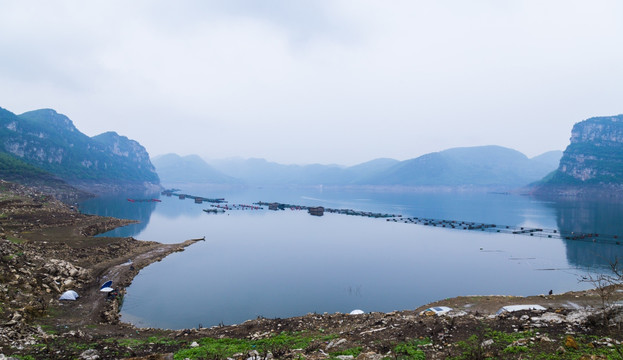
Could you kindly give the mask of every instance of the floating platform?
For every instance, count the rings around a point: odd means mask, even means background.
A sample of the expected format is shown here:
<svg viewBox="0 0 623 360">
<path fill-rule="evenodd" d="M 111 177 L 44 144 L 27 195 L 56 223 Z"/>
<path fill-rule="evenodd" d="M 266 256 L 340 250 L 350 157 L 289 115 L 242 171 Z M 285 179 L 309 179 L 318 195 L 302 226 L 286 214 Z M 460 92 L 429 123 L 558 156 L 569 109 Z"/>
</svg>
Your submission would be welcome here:
<svg viewBox="0 0 623 360">
<path fill-rule="evenodd" d="M 310 215 L 317 216 L 323 216 L 324 214 L 324 207 L 320 206 L 318 207 L 312 207 L 308 208 L 308 212 Z"/>
<path fill-rule="evenodd" d="M 218 213 L 223 213 L 226 211 L 223 209 L 203 209 L 204 212 L 209 213 L 217 214 Z"/>
<path fill-rule="evenodd" d="M 168 196 L 176 196 L 181 200 L 183 200 L 187 198 L 192 199 L 197 203 L 200 204 L 204 202 L 217 203 L 227 203 L 224 198 L 209 198 L 198 196 L 187 194 L 172 192 L 167 192 Z"/>
<path fill-rule="evenodd" d="M 535 228 L 516 226 L 492 224 L 455 220 L 437 219 L 414 217 L 409 218 L 395 219 L 388 219 L 385 221 L 399 222 L 403 223 L 446 228 L 461 230 L 482 231 L 511 234 L 516 235 L 534 236 L 550 238 L 557 238 L 567 240 L 574 240 L 617 245 L 621 245 L 618 235 L 606 235 L 594 233 L 566 232 L 553 229 Z"/>
<path fill-rule="evenodd" d="M 127 198 L 127 201 L 130 202 L 134 203 L 135 202 L 161 202 L 161 200 L 159 199 L 137 199 Z"/>
<path fill-rule="evenodd" d="M 253 205 L 239 204 L 226 204 L 224 205 L 219 204 L 215 205 L 211 205 L 211 207 L 227 210 L 262 210 L 264 209 L 260 206 Z"/>
<path fill-rule="evenodd" d="M 323 212 L 333 213 L 347 215 L 368 217 L 377 218 L 399 218 L 403 216 L 396 214 L 375 213 L 371 212 L 359 211 L 351 209 L 336 209 L 323 207 Z M 309 209 L 318 207 L 313 207 L 302 205 L 290 204 L 274 202 L 265 202 L 261 201 L 255 204 L 262 206 L 267 206 L 269 210 L 283 210 L 287 209 L 294 210 L 307 210 L 309 213 Z"/>
</svg>

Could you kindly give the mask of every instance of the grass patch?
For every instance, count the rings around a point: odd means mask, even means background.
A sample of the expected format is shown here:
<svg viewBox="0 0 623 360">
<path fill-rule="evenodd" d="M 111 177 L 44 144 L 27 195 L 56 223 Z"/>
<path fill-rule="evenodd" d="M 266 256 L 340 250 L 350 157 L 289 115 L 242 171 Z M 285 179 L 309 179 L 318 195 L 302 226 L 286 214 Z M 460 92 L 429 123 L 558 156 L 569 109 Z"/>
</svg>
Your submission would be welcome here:
<svg viewBox="0 0 623 360">
<path fill-rule="evenodd" d="M 420 347 L 427 345 L 432 342 L 428 339 L 414 339 L 413 341 L 401 343 L 395 346 L 393 350 L 396 355 L 397 360 L 398 359 L 426 360 L 426 356 L 424 352 Z"/>
<path fill-rule="evenodd" d="M 297 349 L 308 349 L 314 342 L 320 340 L 327 341 L 336 337 L 334 336 L 313 336 L 302 333 L 284 333 L 264 339 L 256 340 L 222 338 L 224 339 L 205 338 L 198 340 L 199 347 L 183 349 L 174 354 L 174 359 L 179 360 L 187 358 L 191 359 L 218 358 L 226 358 L 238 353 L 247 353 L 255 349 L 260 355 L 264 355 L 270 352 L 277 358 L 290 350 Z"/>
<path fill-rule="evenodd" d="M 151 336 L 146 339 L 122 338 L 109 338 L 104 340 L 105 343 L 116 344 L 123 347 L 134 348 L 138 348 L 148 346 L 153 344 L 156 345 L 175 345 L 181 342 L 164 337 Z"/>
<path fill-rule="evenodd" d="M 57 334 L 58 332 L 53 326 L 45 324 L 40 324 L 39 326 L 45 333 L 53 335 Z"/>
<path fill-rule="evenodd" d="M 61 309 L 55 306 L 48 306 L 46 310 L 46 313 L 51 317 L 56 317 L 60 315 Z"/>
<path fill-rule="evenodd" d="M 13 236 L 8 236 L 6 238 L 12 243 L 17 244 L 21 244 L 25 241 L 24 240 Z"/>
<path fill-rule="evenodd" d="M 495 358 L 532 352 L 533 345 L 528 339 L 536 335 L 535 331 L 514 332 L 508 333 L 489 329 L 485 329 L 474 335 L 470 336 L 467 340 L 457 342 L 457 346 L 461 352 L 460 356 L 453 357 L 450 359 L 458 360 Z M 527 340 L 521 344 L 514 343 L 521 339 Z M 491 342 L 485 346 L 485 342 Z"/>
<path fill-rule="evenodd" d="M 15 358 L 21 360 L 36 360 L 36 358 L 34 356 L 30 355 L 11 355 L 12 358 Z"/>
</svg>

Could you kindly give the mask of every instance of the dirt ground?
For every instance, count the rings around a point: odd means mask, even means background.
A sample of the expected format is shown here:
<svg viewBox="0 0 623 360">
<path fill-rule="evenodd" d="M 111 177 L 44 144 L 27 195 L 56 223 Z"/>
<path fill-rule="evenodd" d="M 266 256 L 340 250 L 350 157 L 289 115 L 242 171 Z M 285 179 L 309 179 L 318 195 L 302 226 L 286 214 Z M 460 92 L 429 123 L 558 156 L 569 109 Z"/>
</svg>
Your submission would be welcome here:
<svg viewBox="0 0 623 360">
<path fill-rule="evenodd" d="M 245 339 L 252 341 L 271 338 L 283 333 L 331 336 L 332 340 L 317 340 L 303 349 L 272 349 L 269 357 L 318 359 L 335 358 L 340 351 L 359 349 L 354 353 L 358 359 L 399 358 L 396 345 L 426 338 L 428 343 L 417 348 L 428 358 L 523 358 L 505 349 L 518 346 L 558 355 L 562 358 L 580 358 L 583 350 L 592 356 L 602 347 L 618 348 L 622 332 L 600 322 L 601 297 L 595 290 L 526 297 L 496 296 L 466 296 L 442 300 L 416 309 L 389 313 L 347 314 L 314 314 L 284 319 L 252 319 L 239 325 L 175 331 L 160 329 L 140 329 L 119 322 L 119 305 L 125 289 L 142 268 L 176 251 L 182 251 L 200 238 L 177 244 L 163 244 L 126 238 L 96 238 L 92 236 L 133 221 L 85 215 L 60 202 L 35 190 L 0 181 L 0 251 L 1 259 L 0 316 L 0 354 L 39 359 L 83 358 L 88 359 L 127 358 L 171 358 L 179 350 L 196 346 L 207 338 L 220 339 Z M 528 310 L 495 317 L 495 312 L 504 305 L 539 304 L 548 310 L 537 312 Z M 522 335 L 528 339 L 524 345 L 495 345 L 500 342 L 498 333 Z M 446 316 L 419 314 L 430 306 L 447 306 L 455 309 Z M 100 284 L 111 279 L 118 294 L 114 300 L 99 291 Z M 59 293 L 70 288 L 82 295 L 75 302 L 58 301 Z M 567 344 L 569 335 L 589 339 L 576 348 Z M 221 358 L 217 356 L 201 355 L 195 358 Z M 495 338 L 493 345 L 482 345 Z M 621 294 L 613 289 L 613 297 Z M 414 354 L 401 358 L 417 358 Z"/>
</svg>

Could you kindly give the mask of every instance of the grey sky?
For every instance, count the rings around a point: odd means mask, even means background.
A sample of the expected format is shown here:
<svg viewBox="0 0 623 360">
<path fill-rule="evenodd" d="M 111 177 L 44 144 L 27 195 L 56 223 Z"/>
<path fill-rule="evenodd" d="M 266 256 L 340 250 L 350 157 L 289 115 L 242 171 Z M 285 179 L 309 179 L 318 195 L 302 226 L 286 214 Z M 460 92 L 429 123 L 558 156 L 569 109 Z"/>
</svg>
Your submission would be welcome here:
<svg viewBox="0 0 623 360">
<path fill-rule="evenodd" d="M 353 164 L 384 156 L 402 160 L 452 147 L 496 144 L 513 148 L 531 156 L 567 146 L 572 125 L 588 117 L 623 113 L 623 1 L 343 1 L 240 0 L 206 1 L 18 1 L 0 0 L 0 106 L 17 113 L 40 108 L 53 108 L 71 118 L 80 130 L 91 136 L 111 129 L 142 143 L 152 155 L 168 153 L 198 154 L 207 158 L 260 157 L 283 163 L 328 163 Z"/>
</svg>

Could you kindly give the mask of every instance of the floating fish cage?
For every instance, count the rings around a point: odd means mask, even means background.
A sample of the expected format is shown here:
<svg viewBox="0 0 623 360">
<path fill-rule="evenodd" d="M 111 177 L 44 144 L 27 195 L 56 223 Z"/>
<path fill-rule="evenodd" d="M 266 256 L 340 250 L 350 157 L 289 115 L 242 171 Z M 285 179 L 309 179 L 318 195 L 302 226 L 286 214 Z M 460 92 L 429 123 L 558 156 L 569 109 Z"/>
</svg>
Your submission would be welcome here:
<svg viewBox="0 0 623 360">
<path fill-rule="evenodd" d="M 321 206 L 319 207 L 312 207 L 308 208 L 308 212 L 310 215 L 319 216 L 323 216 L 325 208 Z"/>
</svg>

